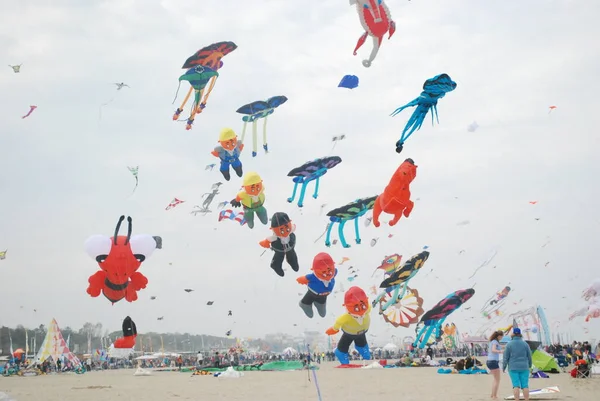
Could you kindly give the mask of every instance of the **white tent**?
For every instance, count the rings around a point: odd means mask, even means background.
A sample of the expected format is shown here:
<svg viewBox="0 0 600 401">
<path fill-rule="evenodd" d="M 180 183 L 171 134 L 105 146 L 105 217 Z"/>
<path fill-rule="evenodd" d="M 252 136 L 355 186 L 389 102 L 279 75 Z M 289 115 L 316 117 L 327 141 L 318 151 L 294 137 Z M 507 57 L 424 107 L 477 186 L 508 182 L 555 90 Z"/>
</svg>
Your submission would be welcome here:
<svg viewBox="0 0 600 401">
<path fill-rule="evenodd" d="M 35 363 L 41 363 L 50 358 L 55 362 L 60 359 L 67 359 L 74 366 L 79 366 L 82 364 L 79 360 L 69 349 L 66 342 L 63 337 L 61 332 L 55 319 L 53 319 L 50 324 L 43 343 L 35 359 Z"/>
<path fill-rule="evenodd" d="M 134 349 L 132 348 L 115 348 L 113 343 L 109 348 L 108 352 L 108 356 L 112 358 L 123 359 L 127 359 L 134 353 Z"/>
<path fill-rule="evenodd" d="M 284 355 L 294 355 L 298 354 L 298 351 L 295 349 L 291 347 L 289 347 L 283 350 L 283 352 Z"/>
<path fill-rule="evenodd" d="M 392 343 L 387 343 L 383 348 L 384 352 L 385 351 L 393 352 L 398 350 L 398 346 Z"/>
</svg>

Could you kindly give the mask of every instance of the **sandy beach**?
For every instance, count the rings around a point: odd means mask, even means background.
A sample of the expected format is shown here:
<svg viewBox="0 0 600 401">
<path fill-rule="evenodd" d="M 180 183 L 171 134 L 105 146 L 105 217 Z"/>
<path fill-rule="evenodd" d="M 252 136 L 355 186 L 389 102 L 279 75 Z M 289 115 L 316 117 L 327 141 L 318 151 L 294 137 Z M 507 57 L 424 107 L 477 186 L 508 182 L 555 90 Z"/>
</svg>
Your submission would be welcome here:
<svg viewBox="0 0 600 401">
<path fill-rule="evenodd" d="M 318 400 L 315 386 L 312 377 L 309 383 L 307 371 L 277 372 L 247 372 L 240 379 L 220 379 L 209 376 L 192 376 L 188 373 L 170 372 L 154 372 L 152 376 L 133 377 L 134 370 L 117 370 L 115 371 L 93 372 L 81 375 L 68 374 L 33 377 L 18 377 L 0 378 L 0 391 L 8 393 L 17 401 L 102 401 L 109 400 L 132 401 L 196 400 L 217 401 L 295 401 Z M 390 401 L 489 400 L 491 377 L 487 375 L 442 375 L 437 373 L 437 368 L 359 369 L 335 369 L 336 363 L 325 363 L 317 373 L 323 401 L 360 401 L 365 400 Z M 567 374 L 556 374 L 547 379 L 531 379 L 531 389 L 556 385 L 561 389 L 560 399 L 566 400 L 589 401 L 597 400 L 600 393 L 600 378 L 596 377 L 588 380 L 574 380 Z M 508 375 L 503 375 L 500 393 L 504 397 L 512 392 Z"/>
</svg>

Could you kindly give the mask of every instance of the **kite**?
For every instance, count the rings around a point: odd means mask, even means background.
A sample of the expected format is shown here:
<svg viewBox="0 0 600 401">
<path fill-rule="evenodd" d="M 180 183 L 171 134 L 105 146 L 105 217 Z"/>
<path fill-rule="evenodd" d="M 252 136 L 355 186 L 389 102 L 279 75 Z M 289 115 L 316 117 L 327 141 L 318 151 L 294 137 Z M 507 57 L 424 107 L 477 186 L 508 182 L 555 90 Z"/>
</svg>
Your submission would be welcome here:
<svg viewBox="0 0 600 401">
<path fill-rule="evenodd" d="M 156 296 L 152 296 L 151 295 L 150 300 L 156 300 L 157 297 Z"/>
<path fill-rule="evenodd" d="M 254 215 L 257 215 L 262 224 L 267 224 L 268 220 L 267 210 L 264 206 L 265 198 L 263 181 L 259 174 L 255 172 L 247 172 L 243 179 L 243 190 L 237 194 L 236 198 L 230 201 L 233 208 L 243 206 L 244 214 L 244 218 L 251 230 L 254 226 Z"/>
<path fill-rule="evenodd" d="M 220 159 L 220 171 L 224 178 L 228 181 L 230 180 L 230 167 L 233 168 L 238 177 L 242 177 L 243 173 L 242 168 L 242 164 L 239 157 L 244 147 L 243 141 L 238 141 L 237 136 L 231 128 L 225 128 L 221 130 L 218 141 L 220 146 L 215 147 L 211 154 Z"/>
<path fill-rule="evenodd" d="M 3 251 L 0 251 L 0 260 L 2 260 L 6 259 L 7 249 Z"/>
<path fill-rule="evenodd" d="M 553 110 L 557 108 L 557 106 L 549 106 L 549 110 L 548 114 L 550 114 Z"/>
<path fill-rule="evenodd" d="M 477 122 L 474 121 L 474 122 L 470 124 L 467 128 L 468 132 L 475 132 L 479 127 L 477 123 Z"/>
<path fill-rule="evenodd" d="M 213 169 L 216 165 L 217 164 L 212 163 L 214 164 L 210 164 L 206 165 L 205 170 L 205 171 L 209 170 L 212 171 Z"/>
<path fill-rule="evenodd" d="M 289 177 L 293 177 L 294 187 L 292 196 L 286 200 L 291 204 L 295 199 L 297 191 L 299 185 L 302 184 L 298 201 L 298 206 L 303 208 L 303 203 L 307 187 L 311 181 L 315 181 L 315 190 L 312 196 L 317 200 L 320 183 L 320 178 L 326 174 L 330 170 L 342 162 L 341 158 L 337 156 L 329 156 L 327 157 L 319 158 L 305 163 L 301 166 L 292 169 L 287 175 Z"/>
<path fill-rule="evenodd" d="M 138 186 L 138 181 L 139 183 L 138 176 L 139 166 L 134 167 L 130 167 L 128 166 L 127 168 L 132 175 L 134 176 L 136 184 L 135 182 L 135 184 L 134 191 L 133 189 L 132 194 L 134 193 Z"/>
<path fill-rule="evenodd" d="M 232 332 L 233 331 L 229 330 L 225 333 L 227 337 L 231 336 Z"/>
<path fill-rule="evenodd" d="M 354 342 L 356 351 L 362 356 L 364 360 L 371 360 L 371 355 L 366 337 L 366 333 L 370 326 L 370 314 L 372 309 L 366 294 L 360 287 L 353 286 L 344 294 L 344 304 L 346 312 L 338 317 L 333 326 L 326 330 L 326 334 L 330 336 L 337 334 L 342 329 L 342 334 L 334 353 L 342 365 L 349 365 L 349 347 Z"/>
<path fill-rule="evenodd" d="M 491 321 L 493 315 L 500 316 L 500 308 L 504 303 L 511 290 L 511 286 L 506 286 L 501 290 L 499 291 L 486 301 L 480 311 L 483 314 L 481 315 Z"/>
<path fill-rule="evenodd" d="M 208 306 L 212 306 L 214 303 L 214 301 L 208 301 L 206 305 Z"/>
<path fill-rule="evenodd" d="M 38 106 L 32 105 L 31 104 L 30 109 L 26 115 L 22 116 L 22 119 L 24 119 L 30 116 L 37 107 Z"/>
<path fill-rule="evenodd" d="M 307 285 L 307 291 L 299 303 L 300 308 L 303 310 L 307 317 L 312 318 L 314 315 L 313 304 L 317 310 L 318 314 L 322 317 L 326 317 L 326 304 L 327 298 L 333 291 L 335 285 L 335 281 L 338 271 L 335 267 L 335 263 L 330 255 L 326 253 L 319 253 L 314 257 L 311 269 L 314 273 L 306 275 L 297 278 L 297 282 L 302 285 Z"/>
<path fill-rule="evenodd" d="M 416 176 L 417 167 L 412 159 L 408 158 L 399 166 L 381 195 L 378 196 L 373 207 L 373 223 L 376 228 L 380 226 L 379 218 L 382 212 L 395 215 L 389 223 L 390 226 L 394 226 L 403 215 L 408 218 L 414 206 L 414 202 L 410 198 L 410 185 Z"/>
<path fill-rule="evenodd" d="M 392 305 L 383 311 L 380 310 L 380 314 L 382 314 L 384 321 L 395 327 L 403 327 L 407 328 L 412 324 L 417 324 L 424 311 L 422 307 L 424 301 L 419 295 L 418 290 L 407 287 L 407 290 L 403 296 L 395 299 L 391 297 L 388 299 L 389 294 L 387 292 L 380 300 L 380 306 L 385 305 L 392 301 Z"/>
<path fill-rule="evenodd" d="M 416 331 L 417 335 L 412 347 L 423 349 L 434 332 L 436 341 L 441 340 L 442 332 L 442 326 L 446 318 L 453 312 L 459 308 L 473 296 L 476 291 L 472 288 L 463 290 L 459 290 L 448 295 L 422 316 L 420 322 L 417 326 Z"/>
<path fill-rule="evenodd" d="M 185 202 L 186 201 L 180 200 L 177 198 L 173 198 L 173 199 L 168 205 L 165 209 L 167 211 L 171 209 L 176 207 L 178 205 Z"/>
<path fill-rule="evenodd" d="M 228 312 L 228 316 L 232 316 L 232 312 L 230 309 Z"/>
<path fill-rule="evenodd" d="M 124 87 L 130 88 L 130 86 L 122 82 L 120 83 L 113 83 L 117 86 L 117 90 L 121 90 Z"/>
<path fill-rule="evenodd" d="M 256 101 L 242 106 L 235 111 L 238 113 L 243 114 L 242 121 L 244 121 L 241 141 L 244 141 L 247 125 L 250 121 L 252 125 L 253 146 L 252 157 L 257 157 L 257 144 L 258 138 L 257 125 L 259 119 L 263 119 L 263 148 L 266 154 L 268 152 L 267 135 L 267 122 L 268 116 L 274 113 L 275 109 L 283 104 L 288 100 L 286 96 L 274 96 L 265 101 Z"/>
<path fill-rule="evenodd" d="M 406 108 L 417 106 L 404 128 L 401 137 L 396 144 L 396 152 L 399 153 L 402 151 L 404 142 L 411 136 L 413 132 L 420 129 L 428 112 L 432 109 L 432 124 L 434 121 L 434 115 L 439 125 L 439 120 L 437 112 L 437 104 L 438 100 L 444 97 L 446 93 L 453 91 L 458 85 L 452 80 L 449 75 L 443 73 L 427 80 L 423 85 L 423 90 L 418 98 L 395 110 L 390 116 L 394 117 Z"/>
<path fill-rule="evenodd" d="M 184 289 L 185 292 L 190 293 L 194 291 L 193 289 Z"/>
<path fill-rule="evenodd" d="M 339 265 L 341 265 L 345 263 L 345 262 L 350 260 L 350 258 L 346 257 L 342 257 L 342 259 L 339 263 Z"/>
<path fill-rule="evenodd" d="M 295 226 L 287 214 L 282 212 L 275 212 L 271 219 L 271 227 L 272 235 L 261 241 L 259 243 L 263 248 L 272 249 L 274 253 L 270 266 L 279 276 L 284 277 L 283 265 L 284 258 L 294 271 L 298 273 L 299 267 L 297 255 L 295 249 L 296 241 Z"/>
<path fill-rule="evenodd" d="M 391 19 L 391 15 L 389 9 L 383 0 L 350 0 L 350 5 L 355 5 L 358 13 L 361 24 L 365 32 L 359 39 L 353 53 L 356 57 L 358 49 L 365 43 L 368 36 L 371 36 L 373 40 L 373 48 L 368 59 L 362 61 L 363 66 L 369 68 L 377 55 L 385 34 L 389 31 L 389 40 L 395 32 L 396 28 L 395 22 Z"/>
<path fill-rule="evenodd" d="M 379 239 L 380 238 L 373 238 L 371 241 L 370 245 L 372 246 L 370 247 L 374 247 L 377 243 Z"/>
<path fill-rule="evenodd" d="M 332 152 L 335 148 L 338 142 L 345 139 L 346 137 L 346 135 L 344 134 L 342 134 L 338 136 L 333 136 L 332 139 L 333 145 L 331 150 Z"/>
<path fill-rule="evenodd" d="M 359 86 L 359 79 L 357 76 L 353 75 L 345 75 L 341 80 L 338 86 L 344 88 L 353 89 Z"/>
<path fill-rule="evenodd" d="M 201 113 L 205 107 L 219 75 L 218 71 L 223 65 L 222 58 L 236 49 L 237 45 L 232 42 L 218 42 L 198 50 L 195 54 L 188 58 L 181 68 L 187 70 L 179 79 L 179 85 L 181 85 L 181 81 L 188 81 L 191 86 L 181 105 L 176 111 L 173 116 L 173 120 L 177 121 L 190 97 L 194 92 L 194 100 L 186 126 L 186 130 L 190 130 L 197 114 Z"/>
<path fill-rule="evenodd" d="M 403 298 L 408 288 L 408 283 L 420 270 L 428 259 L 430 254 L 427 250 L 422 252 L 412 257 L 400 267 L 401 255 L 395 254 L 386 258 L 377 269 L 384 269 L 386 277 L 379 286 L 385 289 L 373 302 L 374 307 L 386 294 L 390 295 L 387 303 L 380 305 L 380 313 L 383 313 L 389 307 Z"/>
<path fill-rule="evenodd" d="M 582 296 L 584 300 L 588 301 L 592 298 L 598 296 L 600 296 L 600 279 L 596 279 L 592 284 L 583 291 Z"/>
<path fill-rule="evenodd" d="M 218 183 L 213 184 L 211 188 L 211 192 L 203 194 L 202 197 L 205 197 L 204 202 L 203 200 L 202 206 L 195 205 L 194 208 L 198 208 L 197 210 L 193 210 L 191 213 L 195 215 L 201 213 L 205 215 L 211 211 L 209 208 L 210 204 L 214 201 L 215 196 L 219 194 L 219 187 L 223 184 L 220 182 L 216 182 Z"/>
<path fill-rule="evenodd" d="M 354 220 L 356 244 L 360 244 L 361 240 L 359 230 L 358 220 L 361 217 L 373 208 L 377 196 L 371 196 L 373 197 L 358 199 L 344 206 L 331 210 L 327 214 L 330 218 L 331 223 L 328 227 L 326 236 L 325 245 L 329 247 L 331 244 L 331 232 L 334 225 L 338 222 L 338 235 L 343 247 L 347 248 L 351 247 L 346 242 L 343 229 L 347 221 Z"/>
<path fill-rule="evenodd" d="M 135 324 L 131 318 L 127 316 L 122 323 L 122 327 L 123 337 L 119 338 L 114 341 L 114 348 L 121 349 L 135 348 L 135 342 L 137 335 L 137 329 Z"/>
<path fill-rule="evenodd" d="M 221 209 L 222 209 L 230 203 L 227 201 L 222 201 L 224 202 L 220 202 L 218 205 L 218 208 Z"/>
<path fill-rule="evenodd" d="M 113 238 L 102 235 L 94 235 L 85 242 L 85 249 L 89 256 L 96 260 L 101 270 L 89 277 L 87 292 L 91 297 L 98 297 L 101 293 L 113 304 L 123 299 L 131 303 L 138 299 L 137 292 L 145 288 L 148 283 L 148 279 L 144 275 L 137 271 L 145 260 L 152 255 L 158 244 L 154 236 L 146 235 L 138 235 L 132 236 L 132 218 L 128 217 L 128 230 L 126 236 L 118 236 L 121 224 L 125 220 L 125 216 L 121 216 L 118 221 Z"/>
<path fill-rule="evenodd" d="M 237 213 L 232 210 L 222 210 L 219 214 L 218 220 L 219 222 L 226 219 L 230 220 L 234 220 L 238 222 L 243 226 L 243 225 L 247 223 L 244 217 L 244 213 L 242 212 Z"/>
<path fill-rule="evenodd" d="M 7 65 L 11 68 L 12 68 L 14 73 L 20 73 L 20 69 L 23 64 L 18 64 L 20 65 Z"/>
<path fill-rule="evenodd" d="M 158 321 L 162 321 L 164 318 L 164 316 L 159 317 L 157 319 Z"/>
</svg>

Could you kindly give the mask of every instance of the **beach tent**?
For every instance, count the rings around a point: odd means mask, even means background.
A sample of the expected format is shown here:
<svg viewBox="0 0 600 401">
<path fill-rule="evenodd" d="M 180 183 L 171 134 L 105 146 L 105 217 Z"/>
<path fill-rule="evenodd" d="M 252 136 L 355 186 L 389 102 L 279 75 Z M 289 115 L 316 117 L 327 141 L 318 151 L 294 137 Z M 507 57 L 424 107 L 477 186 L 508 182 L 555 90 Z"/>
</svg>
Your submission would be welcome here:
<svg viewBox="0 0 600 401">
<path fill-rule="evenodd" d="M 387 343 L 383 348 L 384 351 L 394 352 L 398 350 L 398 346 L 392 343 Z"/>
<path fill-rule="evenodd" d="M 67 359 L 74 367 L 81 366 L 81 362 L 79 360 L 69 349 L 66 342 L 63 337 L 61 332 L 55 319 L 53 319 L 50 324 L 43 343 L 35 359 L 35 363 L 42 363 L 50 357 L 55 363 L 59 359 Z"/>
<path fill-rule="evenodd" d="M 286 355 L 290 356 L 293 355 L 297 355 L 298 353 L 299 352 L 295 349 L 291 347 L 289 347 L 283 350 L 283 354 Z"/>
<path fill-rule="evenodd" d="M 541 350 L 535 350 L 532 354 L 532 360 L 533 366 L 539 370 L 544 372 L 559 373 L 559 367 L 555 359 L 549 354 Z"/>
</svg>

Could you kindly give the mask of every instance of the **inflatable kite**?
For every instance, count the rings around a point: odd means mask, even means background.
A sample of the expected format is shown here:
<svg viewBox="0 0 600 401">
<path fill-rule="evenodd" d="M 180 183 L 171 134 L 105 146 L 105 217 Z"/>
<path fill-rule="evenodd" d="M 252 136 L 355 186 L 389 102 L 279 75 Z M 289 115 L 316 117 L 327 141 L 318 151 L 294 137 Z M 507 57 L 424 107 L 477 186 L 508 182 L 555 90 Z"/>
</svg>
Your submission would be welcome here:
<svg viewBox="0 0 600 401">
<path fill-rule="evenodd" d="M 484 305 L 481 309 L 482 316 L 488 319 L 492 319 L 493 315 L 499 316 L 500 312 L 499 310 L 503 305 L 505 301 L 511 290 L 511 286 L 505 286 L 504 288 L 495 294 L 489 299 L 488 299 Z"/>
<path fill-rule="evenodd" d="M 358 13 L 361 24 L 365 32 L 359 39 L 353 53 L 356 56 L 358 50 L 365 42 L 368 36 L 371 36 L 373 40 L 373 48 L 369 58 L 362 61 L 363 67 L 370 67 L 377 55 L 384 36 L 389 30 L 389 40 L 395 32 L 396 28 L 395 22 L 391 19 L 391 15 L 387 6 L 383 0 L 350 0 L 350 5 L 355 5 Z"/>
<path fill-rule="evenodd" d="M 31 104 L 30 109 L 27 114 L 23 115 L 22 118 L 23 119 L 24 119 L 30 116 L 34 111 L 37 107 L 38 106 L 32 105 Z"/>
<path fill-rule="evenodd" d="M 114 343 L 114 348 L 121 349 L 128 348 L 126 349 L 135 348 L 135 342 L 137 335 L 137 329 L 135 324 L 131 318 L 128 315 L 124 320 L 122 324 L 123 337 L 116 339 Z"/>
<path fill-rule="evenodd" d="M 222 210 L 219 214 L 218 220 L 219 222 L 223 220 L 232 220 L 236 221 L 242 225 L 246 224 L 246 220 L 244 218 L 244 213 L 242 212 L 237 213 L 232 210 Z"/>
<path fill-rule="evenodd" d="M 118 236 L 121 224 L 125 220 L 125 216 L 120 216 L 113 237 L 98 235 L 90 237 L 85 243 L 85 249 L 88 254 L 97 261 L 101 270 L 88 278 L 89 284 L 86 292 L 93 297 L 98 297 L 101 293 L 113 304 L 123 299 L 131 303 L 138 299 L 137 292 L 145 288 L 148 283 L 148 279 L 138 271 L 144 261 L 151 256 L 155 249 L 162 247 L 162 238 L 148 235 L 138 235 L 132 236 L 132 218 L 128 217 L 128 230 L 126 236 Z"/>
<path fill-rule="evenodd" d="M 347 312 L 338 317 L 332 327 L 325 331 L 329 336 L 337 334 L 341 329 L 343 333 L 339 341 L 335 350 L 335 354 L 342 365 L 349 365 L 349 347 L 354 342 L 356 350 L 365 360 L 371 360 L 371 355 L 366 337 L 366 334 L 370 327 L 370 318 L 371 306 L 365 292 L 359 287 L 353 286 L 344 294 L 344 305 Z"/>
<path fill-rule="evenodd" d="M 296 228 L 287 214 L 282 212 L 275 212 L 271 219 L 271 227 L 272 235 L 258 243 L 263 247 L 275 251 L 270 266 L 279 276 L 284 277 L 283 264 L 284 258 L 294 271 L 298 273 L 299 267 L 297 255 L 295 250 L 296 240 L 296 236 L 294 232 Z"/>
<path fill-rule="evenodd" d="M 407 328 L 413 324 L 417 324 L 424 311 L 422 307 L 424 301 L 419 295 L 418 290 L 407 287 L 407 289 L 402 296 L 394 298 L 390 293 L 386 292 L 382 298 L 380 298 L 380 313 L 383 317 L 384 321 L 395 327 L 403 327 Z M 387 304 L 391 304 L 391 306 L 387 307 L 382 311 L 382 307 Z"/>
<path fill-rule="evenodd" d="M 328 171 L 342 162 L 341 158 L 337 156 L 327 156 L 329 157 L 320 158 L 313 160 L 293 169 L 288 173 L 287 177 L 293 177 L 294 187 L 293 192 L 291 197 L 286 200 L 290 203 L 293 202 L 296 196 L 298 186 L 302 184 L 300 195 L 298 201 L 298 206 L 302 208 L 307 186 L 313 179 L 315 182 L 315 190 L 312 196 L 317 199 L 319 190 L 320 178 L 328 172 Z"/>
<path fill-rule="evenodd" d="M 14 73 L 20 73 L 20 69 L 23 64 L 18 64 L 20 65 L 7 65 L 11 68 L 12 68 Z"/>
<path fill-rule="evenodd" d="M 374 307 L 386 294 L 390 294 L 388 302 L 381 305 L 380 313 L 382 313 L 390 306 L 397 302 L 401 301 L 405 294 L 408 288 L 408 283 L 420 270 L 431 254 L 427 251 L 424 251 L 412 257 L 400 266 L 401 255 L 396 254 L 386 258 L 378 268 L 379 269 L 389 270 L 390 265 L 395 266 L 394 270 L 386 274 L 387 277 L 380 283 L 380 287 L 386 290 L 374 300 L 373 305 Z"/>
<path fill-rule="evenodd" d="M 428 342 L 435 330 L 435 337 L 436 341 L 441 341 L 442 335 L 442 326 L 446 318 L 471 298 L 474 294 L 475 290 L 471 288 L 457 291 L 450 294 L 438 303 L 421 317 L 421 320 L 416 330 L 417 335 L 413 346 L 422 349 Z"/>
<path fill-rule="evenodd" d="M 313 304 L 321 317 L 326 317 L 326 304 L 327 298 L 335 288 L 335 281 L 338 271 L 335 267 L 335 263 L 330 255 L 326 253 L 319 253 L 314 257 L 311 269 L 314 273 L 303 276 L 297 278 L 297 282 L 303 285 L 307 285 L 308 289 L 306 293 L 299 303 L 300 308 L 303 310 L 307 317 L 312 318 L 314 314 L 313 309 Z"/>
<path fill-rule="evenodd" d="M 242 177 L 243 173 L 242 168 L 242 164 L 239 157 L 245 145 L 240 141 L 238 141 L 236 133 L 230 128 L 225 128 L 220 131 L 218 142 L 219 142 L 220 146 L 215 147 L 211 154 L 220 159 L 220 171 L 224 178 L 228 181 L 230 180 L 230 168 L 233 168 L 238 177 Z"/>
<path fill-rule="evenodd" d="M 359 245 L 361 242 L 358 219 L 363 216 L 370 210 L 373 209 L 377 196 L 359 199 L 344 206 L 332 210 L 327 213 L 331 222 L 328 226 L 326 236 L 325 245 L 329 247 L 331 244 L 331 232 L 334 225 L 338 222 L 338 233 L 341 243 L 344 248 L 349 248 L 344 235 L 344 227 L 347 221 L 354 221 L 356 242 Z"/>
<path fill-rule="evenodd" d="M 353 75 L 345 75 L 342 79 L 338 85 L 338 87 L 353 89 L 359 86 L 359 79 L 357 76 Z"/>
<path fill-rule="evenodd" d="M 427 80 L 423 85 L 423 90 L 418 98 L 395 110 L 391 115 L 392 117 L 398 114 L 406 108 L 416 106 L 415 110 L 408 121 L 402 133 L 401 137 L 396 144 L 396 152 L 399 153 L 402 151 L 404 142 L 411 136 L 413 132 L 420 129 L 428 112 L 432 109 L 432 124 L 434 121 L 434 114 L 439 125 L 439 120 L 437 112 L 437 104 L 438 100 L 444 97 L 446 93 L 453 91 L 458 85 L 446 74 L 441 74 Z"/>
<path fill-rule="evenodd" d="M 201 212 L 204 216 L 208 213 L 213 212 L 209 208 L 211 204 L 219 193 L 219 187 L 223 184 L 220 182 L 216 182 L 211 187 L 211 192 L 205 193 L 201 196 L 205 199 L 204 200 L 201 206 L 197 205 L 194 206 L 194 210 L 190 213 L 194 215 L 194 216 Z"/>
<path fill-rule="evenodd" d="M 252 125 L 253 146 L 252 157 L 256 157 L 257 153 L 257 142 L 258 140 L 257 123 L 259 119 L 263 119 L 263 148 L 267 154 L 268 152 L 267 135 L 267 119 L 269 115 L 273 114 L 276 108 L 288 101 L 287 97 L 283 96 L 274 96 L 265 101 L 256 101 L 242 106 L 236 110 L 237 113 L 244 114 L 242 121 L 244 121 L 241 141 L 244 141 L 247 125 L 250 121 Z"/>
<path fill-rule="evenodd" d="M 238 207 L 243 206 L 244 214 L 244 218 L 251 230 L 254 226 L 254 215 L 257 215 L 262 224 L 268 224 L 268 218 L 267 211 L 264 206 L 265 198 L 263 180 L 256 172 L 248 172 L 243 179 L 243 190 L 237 194 L 236 198 L 230 201 L 230 204 L 234 207 Z"/>
<path fill-rule="evenodd" d="M 237 45 L 232 42 L 219 42 L 198 50 L 195 54 L 188 58 L 181 68 L 187 70 L 179 79 L 180 86 L 182 81 L 188 81 L 191 86 L 181 105 L 176 111 L 173 116 L 173 120 L 177 121 L 190 97 L 194 92 L 194 100 L 186 126 L 186 130 L 190 130 L 195 119 L 196 114 L 200 114 L 206 106 L 209 97 L 213 89 L 219 75 L 218 71 L 223 65 L 222 58 L 236 49 Z M 208 87 L 205 93 L 206 86 Z"/>
<path fill-rule="evenodd" d="M 572 320 L 576 317 L 581 316 L 585 316 L 585 321 L 589 322 L 590 319 L 595 318 L 600 318 L 600 279 L 597 279 L 587 288 L 582 292 L 582 297 L 586 302 L 583 304 L 575 311 L 569 316 L 569 320 Z"/>
<path fill-rule="evenodd" d="M 389 223 L 390 226 L 394 226 L 403 215 L 408 218 L 414 206 L 414 202 L 410 198 L 411 194 L 410 189 L 410 185 L 416 176 L 417 167 L 412 159 L 408 158 L 399 166 L 381 195 L 378 196 L 373 207 L 373 223 L 376 228 L 380 226 L 379 218 L 382 212 L 395 215 Z"/>
</svg>

